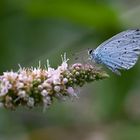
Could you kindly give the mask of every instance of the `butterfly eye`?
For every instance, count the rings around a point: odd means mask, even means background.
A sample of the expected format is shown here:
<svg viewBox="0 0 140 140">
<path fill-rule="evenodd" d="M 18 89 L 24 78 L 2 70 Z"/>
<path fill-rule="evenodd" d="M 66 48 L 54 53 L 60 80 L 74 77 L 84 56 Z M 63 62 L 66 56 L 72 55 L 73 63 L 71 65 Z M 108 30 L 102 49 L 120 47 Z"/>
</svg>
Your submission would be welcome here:
<svg viewBox="0 0 140 140">
<path fill-rule="evenodd" d="M 92 54 L 93 50 L 91 48 L 88 52 L 89 55 Z"/>
</svg>

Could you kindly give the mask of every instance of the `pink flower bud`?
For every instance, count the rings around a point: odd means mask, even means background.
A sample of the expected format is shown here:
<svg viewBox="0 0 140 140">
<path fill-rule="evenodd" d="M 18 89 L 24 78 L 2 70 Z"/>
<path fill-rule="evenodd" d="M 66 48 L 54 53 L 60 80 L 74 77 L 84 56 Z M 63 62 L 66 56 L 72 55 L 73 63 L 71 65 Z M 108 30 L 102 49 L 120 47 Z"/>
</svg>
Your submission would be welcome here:
<svg viewBox="0 0 140 140">
<path fill-rule="evenodd" d="M 68 87 L 67 92 L 72 95 L 76 93 L 75 92 L 73 88 L 72 87 Z"/>
</svg>

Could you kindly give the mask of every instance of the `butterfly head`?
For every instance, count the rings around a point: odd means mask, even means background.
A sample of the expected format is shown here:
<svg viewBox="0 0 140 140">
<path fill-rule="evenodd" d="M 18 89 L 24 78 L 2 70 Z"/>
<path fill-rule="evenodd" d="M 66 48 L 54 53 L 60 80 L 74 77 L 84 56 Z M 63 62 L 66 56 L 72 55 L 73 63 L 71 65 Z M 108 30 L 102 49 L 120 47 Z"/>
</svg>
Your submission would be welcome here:
<svg viewBox="0 0 140 140">
<path fill-rule="evenodd" d="M 96 63 L 100 64 L 101 62 L 101 60 L 99 56 L 98 55 L 97 51 L 93 49 L 89 49 L 88 51 L 89 59 L 90 60 Z"/>
<path fill-rule="evenodd" d="M 92 60 L 94 59 L 94 50 L 92 49 L 88 49 L 88 51 L 89 59 Z"/>
<path fill-rule="evenodd" d="M 88 52 L 89 55 L 91 55 L 93 51 L 93 49 L 89 49 Z"/>
</svg>

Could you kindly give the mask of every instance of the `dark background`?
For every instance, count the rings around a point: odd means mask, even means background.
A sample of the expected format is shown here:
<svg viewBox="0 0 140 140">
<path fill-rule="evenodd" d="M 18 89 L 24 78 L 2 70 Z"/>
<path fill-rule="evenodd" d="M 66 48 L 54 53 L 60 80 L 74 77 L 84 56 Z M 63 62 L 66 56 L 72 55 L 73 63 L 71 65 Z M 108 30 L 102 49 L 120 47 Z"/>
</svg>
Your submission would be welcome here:
<svg viewBox="0 0 140 140">
<path fill-rule="evenodd" d="M 60 55 L 67 51 L 68 58 L 72 59 L 73 54 L 89 48 L 96 48 L 100 43 L 119 32 L 131 28 L 140 28 L 140 0 L 116 0 L 118 1 L 110 0 L 38 0 L 0 0 L 0 71 L 1 75 L 5 71 L 18 70 L 18 64 L 24 67 L 37 66 L 39 59 L 43 65 L 46 64 L 46 59 L 49 59 L 52 66 L 57 67 L 61 62 Z M 75 140 L 140 140 L 140 60 L 134 67 L 134 68 L 128 71 L 122 72 L 122 76 L 119 77 L 107 70 L 110 75 L 109 79 L 92 83 L 87 85 L 81 89 L 80 99 L 76 101 L 56 102 L 48 109 L 43 113 L 41 108 L 29 110 L 21 108 L 15 111 L 10 111 L 3 109 L 0 110 L 0 140 L 62 140 L 60 139 Z"/>
</svg>

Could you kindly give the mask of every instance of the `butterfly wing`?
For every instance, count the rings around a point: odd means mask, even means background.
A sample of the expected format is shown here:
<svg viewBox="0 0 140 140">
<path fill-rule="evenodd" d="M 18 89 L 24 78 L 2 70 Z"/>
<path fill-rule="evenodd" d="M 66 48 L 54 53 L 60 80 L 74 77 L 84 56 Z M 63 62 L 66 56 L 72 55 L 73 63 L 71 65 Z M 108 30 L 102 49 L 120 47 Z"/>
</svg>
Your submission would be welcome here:
<svg viewBox="0 0 140 140">
<path fill-rule="evenodd" d="M 128 30 L 120 33 L 116 35 L 108 40 L 104 42 L 100 45 L 99 46 L 94 52 L 94 56 L 95 60 L 99 61 L 105 65 L 114 72 L 118 74 L 120 74 L 119 70 L 122 69 L 127 70 L 133 67 L 137 61 L 140 53 L 140 30 L 136 29 L 138 30 Z"/>
</svg>

